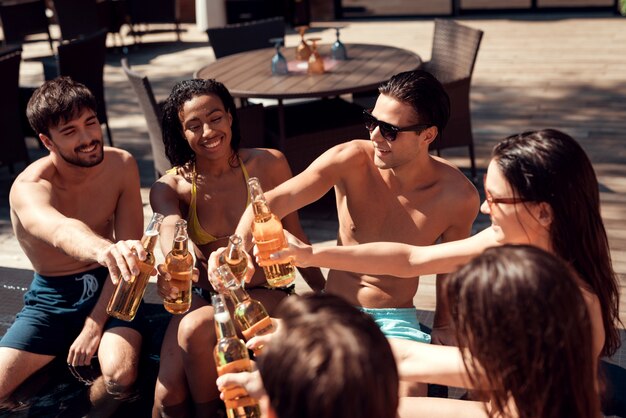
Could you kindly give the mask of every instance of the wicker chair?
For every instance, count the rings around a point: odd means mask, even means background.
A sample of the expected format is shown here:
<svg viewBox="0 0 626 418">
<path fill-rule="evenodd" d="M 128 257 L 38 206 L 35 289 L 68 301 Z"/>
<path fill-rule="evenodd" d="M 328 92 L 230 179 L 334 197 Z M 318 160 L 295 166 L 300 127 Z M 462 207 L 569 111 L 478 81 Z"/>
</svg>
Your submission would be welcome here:
<svg viewBox="0 0 626 418">
<path fill-rule="evenodd" d="M 46 5 L 44 0 L 27 0 L 19 2 L 0 2 L 0 19 L 2 23 L 5 44 L 16 44 L 20 45 L 24 42 L 27 35 L 42 33 L 47 33 L 50 50 L 54 50 L 48 24 L 48 19 L 46 15 Z"/>
<path fill-rule="evenodd" d="M 72 0 L 54 0 L 53 2 L 57 22 L 60 29 L 62 39 L 68 41 L 74 39 L 93 33 L 102 28 L 99 21 L 96 0 L 82 0 L 78 1 Z"/>
<path fill-rule="evenodd" d="M 128 62 L 126 58 L 121 58 L 121 65 L 138 99 L 139 103 L 147 124 L 150 143 L 152 153 L 155 176 L 158 180 L 167 170 L 171 168 L 171 164 L 166 156 L 162 137 L 161 118 L 161 110 L 156 101 L 148 78 L 130 69 Z"/>
<path fill-rule="evenodd" d="M 21 57 L 21 48 L 17 47 L 13 47 L 0 50 L 0 91 L 2 91 L 2 99 L 0 103 L 0 143 L 0 165 L 4 165 L 8 166 L 11 173 L 14 173 L 14 163 L 21 162 L 29 163 L 29 158 L 21 125 L 19 83 L 19 72 Z"/>
<path fill-rule="evenodd" d="M 246 51 L 272 47 L 269 39 L 276 38 L 284 38 L 285 32 L 285 23 L 283 17 L 276 17 L 272 18 L 237 24 L 233 24 L 218 28 L 210 28 L 206 31 L 211 45 L 214 51 L 215 57 L 218 58 Z"/>
<path fill-rule="evenodd" d="M 451 20 L 436 19 L 431 59 L 421 67 L 435 76 L 443 85 L 450 98 L 451 104 L 451 114 L 450 119 L 442 135 L 433 142 L 431 148 L 439 153 L 441 149 L 464 146 L 469 148 L 472 178 L 476 179 L 476 170 L 469 98 L 471 80 L 475 63 L 483 32 L 457 23 Z"/>
<path fill-rule="evenodd" d="M 142 31 L 138 29 L 139 25 L 148 24 L 161 23 L 174 24 L 174 29 L 177 41 L 181 41 L 180 34 L 181 30 L 178 9 L 178 0 L 127 0 L 128 8 L 128 14 L 131 25 L 131 32 L 134 38 L 135 45 L 141 42 L 141 37 L 144 33 L 148 33 L 151 31 Z"/>
<path fill-rule="evenodd" d="M 110 145 L 113 146 L 113 141 L 111 132 L 108 123 L 108 119 L 105 100 L 103 75 L 106 56 L 106 30 L 103 29 L 95 33 L 73 41 L 59 45 L 57 58 L 58 70 L 58 75 L 67 76 L 78 82 L 85 84 L 95 96 L 97 102 L 98 112 L 98 118 L 101 123 L 105 125 Z"/>
</svg>

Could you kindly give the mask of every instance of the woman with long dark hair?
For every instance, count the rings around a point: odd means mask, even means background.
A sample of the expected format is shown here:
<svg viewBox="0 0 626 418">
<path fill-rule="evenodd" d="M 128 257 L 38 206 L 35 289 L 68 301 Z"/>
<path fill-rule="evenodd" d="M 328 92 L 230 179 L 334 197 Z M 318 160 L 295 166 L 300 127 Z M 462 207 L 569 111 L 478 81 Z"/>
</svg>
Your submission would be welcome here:
<svg viewBox="0 0 626 418">
<path fill-rule="evenodd" d="M 173 317 L 166 332 L 161 352 L 160 369 L 155 391 L 154 416 L 187 416 L 193 412 L 197 416 L 213 416 L 220 407 L 219 394 L 215 385 L 206 383 L 215 381 L 217 373 L 212 354 L 216 339 L 209 293 L 212 288 L 207 278 L 206 261 L 211 252 L 226 245 L 250 199 L 247 184 L 248 177 L 258 177 L 264 189 L 268 191 L 292 176 L 284 155 L 276 150 L 256 148 L 240 148 L 241 138 L 236 108 L 232 97 L 224 85 L 218 81 L 194 79 L 179 82 L 174 87 L 164 106 L 162 123 L 165 151 L 174 168 L 156 182 L 149 193 L 152 210 L 166 215 L 160 234 L 161 249 L 165 255 L 169 252 L 174 234 L 174 226 L 177 220 L 186 218 L 200 279 L 196 284 L 200 295 L 194 294 L 191 309 L 187 314 Z M 269 289 L 260 268 L 246 288 L 252 297 L 261 301 L 270 312 L 290 291 Z M 313 289 L 321 289 L 325 285 L 319 269 L 302 273 Z M 305 240 L 296 214 L 283 218 L 284 227 Z M 172 291 L 167 280 L 167 273 L 160 267 L 159 290 L 162 297 Z"/>
</svg>

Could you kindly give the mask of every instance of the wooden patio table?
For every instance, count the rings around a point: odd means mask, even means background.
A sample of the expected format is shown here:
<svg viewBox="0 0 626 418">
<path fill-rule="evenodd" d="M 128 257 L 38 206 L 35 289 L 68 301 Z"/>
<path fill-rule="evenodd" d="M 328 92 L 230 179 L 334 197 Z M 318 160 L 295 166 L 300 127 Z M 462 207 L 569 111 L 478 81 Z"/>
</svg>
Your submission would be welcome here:
<svg viewBox="0 0 626 418">
<path fill-rule="evenodd" d="M 278 105 L 279 149 L 284 150 L 286 132 L 283 99 L 333 97 L 345 94 L 372 91 L 394 74 L 418 68 L 422 62 L 421 58 L 413 52 L 390 46 L 366 44 L 351 44 L 346 45 L 349 60 L 337 61 L 329 59 L 330 53 L 330 45 L 324 44 L 318 46 L 318 52 L 324 58 L 326 70 L 325 74 L 307 74 L 305 62 L 295 61 L 295 47 L 282 48 L 282 52 L 289 64 L 290 72 L 286 75 L 273 75 L 271 71 L 271 60 L 276 48 L 268 48 L 244 52 L 220 58 L 196 71 L 194 77 L 207 79 L 213 78 L 223 83 L 235 98 L 250 98 L 277 99 Z"/>
</svg>

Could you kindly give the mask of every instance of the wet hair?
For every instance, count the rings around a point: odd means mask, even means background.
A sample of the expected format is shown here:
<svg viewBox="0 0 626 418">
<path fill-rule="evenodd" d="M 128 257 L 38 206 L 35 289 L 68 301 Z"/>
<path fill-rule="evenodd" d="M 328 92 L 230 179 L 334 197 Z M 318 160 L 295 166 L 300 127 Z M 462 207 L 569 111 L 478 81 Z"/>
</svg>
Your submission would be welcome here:
<svg viewBox="0 0 626 418">
<path fill-rule="evenodd" d="M 62 76 L 48 81 L 35 90 L 27 105 L 26 113 L 28 121 L 35 133 L 39 134 L 43 134 L 50 138 L 50 128 L 57 125 L 62 122 L 66 122 L 78 117 L 83 110 L 88 109 L 96 113 L 97 107 L 95 98 L 91 91 L 83 84 L 77 82 L 66 76 Z"/>
<path fill-rule="evenodd" d="M 591 326 L 588 311 L 581 292 L 575 272 L 560 259 L 536 247 L 525 245 L 507 245 L 488 249 L 449 277 L 444 293 L 452 308 L 452 317 L 460 347 L 472 354 L 463 359 L 473 387 L 482 388 L 491 400 L 490 416 L 510 416 L 515 413 L 507 405 L 511 398 L 515 401 L 519 418 L 587 418 L 599 415 L 600 403 L 595 386 L 594 365 L 597 361 L 592 351 Z"/>
<path fill-rule="evenodd" d="M 398 403 L 398 373 L 391 349 L 386 339 L 371 317 L 358 310 L 339 297 L 325 294 L 308 294 L 298 297 L 289 297 L 280 305 L 277 315 L 283 319 L 283 333 L 258 360 L 258 367 L 272 407 L 278 417 L 283 418 L 297 417 L 302 418 L 396 418 Z"/>
<path fill-rule="evenodd" d="M 620 339 L 617 327 L 619 320 L 619 288 L 616 275 L 612 267 L 608 241 L 600 211 L 600 202 L 598 182 L 591 163 L 581 146 L 571 137 L 564 133 L 553 129 L 539 130 L 511 136 L 499 143 L 493 150 L 492 156 L 516 195 L 528 201 L 545 202 L 552 208 L 553 217 L 550 229 L 551 243 L 556 254 L 572 266 L 580 277 L 599 298 L 606 337 L 602 354 L 610 356 L 620 347 Z"/>
<path fill-rule="evenodd" d="M 419 120 L 416 122 L 438 127 L 438 136 L 441 136 L 450 116 L 450 101 L 448 95 L 439 81 L 431 73 L 421 70 L 415 70 L 397 74 L 393 76 L 379 87 L 379 93 L 392 98 L 400 102 L 412 107 L 416 115 Z"/>
<path fill-rule="evenodd" d="M 195 155 L 184 136 L 180 117 L 184 104 L 195 97 L 214 94 L 219 97 L 225 109 L 232 117 L 231 130 L 232 134 L 231 145 L 234 157 L 239 149 L 241 137 L 236 107 L 232 96 L 223 84 L 213 79 L 206 80 L 200 79 L 192 79 L 178 82 L 173 88 L 171 93 L 164 104 L 162 119 L 162 129 L 165 152 L 168 159 L 173 166 L 182 166 L 195 160 Z"/>
</svg>

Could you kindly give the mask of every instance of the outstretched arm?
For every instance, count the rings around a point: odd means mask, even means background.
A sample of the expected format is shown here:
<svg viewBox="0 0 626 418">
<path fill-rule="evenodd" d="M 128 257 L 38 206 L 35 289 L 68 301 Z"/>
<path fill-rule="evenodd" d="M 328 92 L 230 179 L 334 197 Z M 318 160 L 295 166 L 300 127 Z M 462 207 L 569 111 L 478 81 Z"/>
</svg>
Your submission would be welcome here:
<svg viewBox="0 0 626 418">
<path fill-rule="evenodd" d="M 275 187 L 271 190 L 266 190 L 265 195 L 271 210 L 278 218 L 282 219 L 289 214 L 319 199 L 335 185 L 341 182 L 342 174 L 353 169 L 355 165 L 359 164 L 359 155 L 362 151 L 350 143 L 345 143 L 334 147 L 327 151 L 315 160 L 306 170 L 292 178 L 290 172 L 288 176 L 283 176 L 281 180 L 275 183 Z M 246 250 L 252 248 L 251 224 L 254 218 L 252 207 L 250 205 L 244 213 L 236 229 L 236 233 L 242 236 Z"/>
<path fill-rule="evenodd" d="M 121 275 L 130 278 L 130 272 L 138 271 L 138 266 L 135 255 L 131 253 L 132 248 L 136 251 L 139 258 L 145 257 L 145 252 L 139 241 L 124 241 L 124 235 L 115 237 L 121 240 L 116 243 L 106 237 L 102 237 L 91 229 L 86 223 L 81 220 L 64 215 L 52 205 L 49 187 L 37 182 L 18 181 L 11 190 L 10 199 L 12 211 L 12 216 L 19 218 L 19 225 L 30 235 L 61 251 L 76 260 L 96 262 L 108 268 L 114 281 Z M 136 222 L 136 227 L 141 232 L 142 224 L 139 185 L 137 180 L 135 213 L 140 215 L 126 220 L 127 223 Z M 119 222 L 119 216 L 126 216 L 116 214 L 115 222 Z"/>
<path fill-rule="evenodd" d="M 488 228 L 480 233 L 467 239 L 429 246 L 414 246 L 406 244 L 389 242 L 378 242 L 347 246 L 322 247 L 305 244 L 291 235 L 286 233 L 290 248 L 273 254 L 272 258 L 279 259 L 291 257 L 296 265 L 305 267 L 314 266 L 374 275 L 392 275 L 398 277 L 412 278 L 423 274 L 446 273 L 454 271 L 457 267 L 467 262 L 473 257 L 481 253 L 485 248 L 496 245 L 492 229 Z"/>
<path fill-rule="evenodd" d="M 440 346 L 399 339 L 388 339 L 397 363 L 400 380 L 437 384 L 456 387 L 473 388 L 463 361 L 463 352 L 457 347 Z"/>
</svg>

